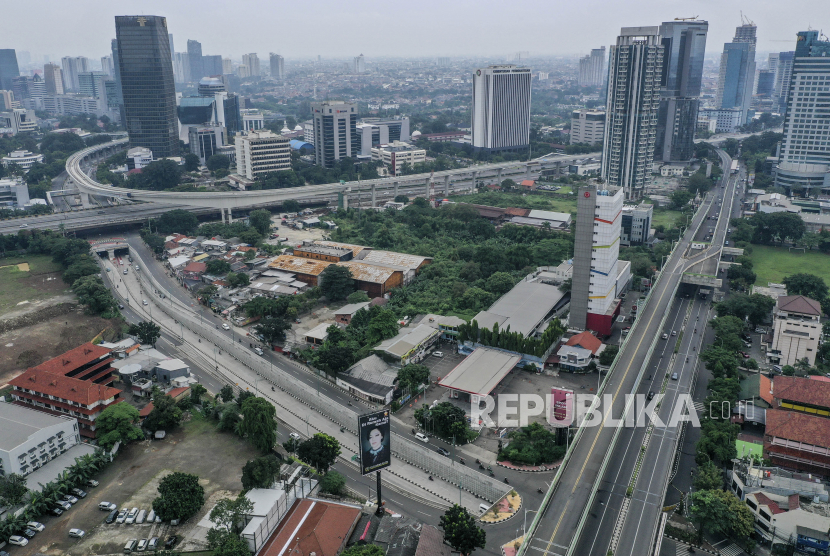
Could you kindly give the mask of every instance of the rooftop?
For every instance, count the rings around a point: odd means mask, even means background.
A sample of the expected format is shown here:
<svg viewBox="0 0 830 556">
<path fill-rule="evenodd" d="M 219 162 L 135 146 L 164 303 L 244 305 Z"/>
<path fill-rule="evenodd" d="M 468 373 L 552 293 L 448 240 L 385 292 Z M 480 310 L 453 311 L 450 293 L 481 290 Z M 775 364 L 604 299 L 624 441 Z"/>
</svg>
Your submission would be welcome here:
<svg viewBox="0 0 830 556">
<path fill-rule="evenodd" d="M 814 416 L 798 412 L 772 409 L 766 409 L 766 436 L 781 438 L 820 447 L 830 447 L 830 422 L 827 418 Z"/>
<path fill-rule="evenodd" d="M 777 310 L 781 311 L 797 313 L 818 316 L 822 315 L 821 307 L 819 302 L 810 298 L 800 295 L 794 295 L 790 296 L 782 296 L 778 297 L 777 302 L 778 306 Z"/>
<path fill-rule="evenodd" d="M 325 261 L 314 260 L 290 255 L 280 255 L 267 265 L 271 268 L 295 273 L 315 276 L 319 276 L 325 268 L 333 263 Z"/>
<path fill-rule="evenodd" d="M 778 399 L 804 403 L 815 406 L 824 407 L 830 406 L 830 383 L 819 381 L 815 381 L 805 378 L 790 376 L 776 376 L 773 381 L 770 389 L 773 397 Z M 827 425 L 830 429 L 830 420 Z"/>
<path fill-rule="evenodd" d="M 417 269 L 427 261 L 432 262 L 432 257 L 421 256 L 380 250 L 372 250 L 362 259 L 364 262 L 381 265 L 385 264 L 412 269 Z"/>
<path fill-rule="evenodd" d="M 585 331 L 575 335 L 569 339 L 565 344 L 567 346 L 579 346 L 595 355 L 602 346 L 602 342 L 595 336 L 589 332 Z"/>
<path fill-rule="evenodd" d="M 330 241 L 324 240 L 316 240 L 314 243 L 318 245 L 343 248 L 350 249 L 355 257 L 364 250 L 371 249 L 367 247 L 353 244 L 349 244 Z"/>
<path fill-rule="evenodd" d="M 9 451 L 24 443 L 33 435 L 43 429 L 57 425 L 64 424 L 68 421 L 74 421 L 74 418 L 53 415 L 16 404 L 6 403 L 0 403 L 0 429 L 3 433 L 0 437 L 0 450 Z"/>
<path fill-rule="evenodd" d="M 375 264 L 369 264 L 357 261 L 341 261 L 336 265 L 347 267 L 351 272 L 354 279 L 360 281 L 380 284 L 384 284 L 393 276 L 395 272 L 401 272 L 401 270 Z"/>
<path fill-rule="evenodd" d="M 439 381 L 439 385 L 448 388 L 482 396 L 488 395 L 521 360 L 520 355 L 486 347 L 478 347 L 466 358 L 443 378 Z"/>
<path fill-rule="evenodd" d="M 64 375 L 82 366 L 98 360 L 103 360 L 110 354 L 111 350 L 92 343 L 88 342 L 42 363 L 31 369 L 32 370 L 43 371 L 60 375 Z"/>
<path fill-rule="evenodd" d="M 309 337 L 320 340 L 325 341 L 328 335 L 327 330 L 330 326 L 333 326 L 333 323 L 320 323 L 315 327 L 309 330 L 302 335 L 305 337 Z"/>
<path fill-rule="evenodd" d="M 539 282 L 530 282 L 522 281 L 499 299 L 487 310 L 478 313 L 474 318 L 478 323 L 480 329 L 492 329 L 493 323 L 498 324 L 500 330 L 504 330 L 509 326 L 511 331 L 521 333 L 526 336 L 532 334 L 536 329 L 555 308 L 564 295 L 557 287 Z"/>
<path fill-rule="evenodd" d="M 434 336 L 441 333 L 437 330 L 425 325 L 417 325 L 418 326 L 402 328 L 395 337 L 385 340 L 374 349 L 377 351 L 383 351 L 391 355 L 401 358 L 405 357 L 412 349 Z"/>
<path fill-rule="evenodd" d="M 295 251 L 314 253 L 332 256 L 341 257 L 350 252 L 352 250 L 343 248 L 318 245 L 315 245 L 305 245 L 295 248 Z"/>
<path fill-rule="evenodd" d="M 363 391 L 381 396 L 385 396 L 394 385 L 397 378 L 397 371 L 392 368 L 377 355 L 372 354 L 356 363 L 344 372 L 339 374 L 338 378 L 354 385 Z"/>
<path fill-rule="evenodd" d="M 346 305 L 341 308 L 334 311 L 334 315 L 353 315 L 360 310 L 369 306 L 371 302 L 365 302 L 350 304 Z"/>
<path fill-rule="evenodd" d="M 262 556 L 285 556 L 297 554 L 308 555 L 313 553 L 317 556 L 336 556 L 343 547 L 362 512 L 359 508 L 347 505 L 308 499 L 303 499 L 295 502 L 284 518 L 258 554 Z"/>
</svg>

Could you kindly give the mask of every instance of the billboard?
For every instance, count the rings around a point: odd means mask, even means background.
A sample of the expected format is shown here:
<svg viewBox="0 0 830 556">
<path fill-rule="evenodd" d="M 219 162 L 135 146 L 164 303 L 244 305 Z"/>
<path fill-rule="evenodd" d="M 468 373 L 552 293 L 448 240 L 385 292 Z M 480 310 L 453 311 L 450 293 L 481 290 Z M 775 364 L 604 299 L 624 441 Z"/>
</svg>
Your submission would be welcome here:
<svg viewBox="0 0 830 556">
<path fill-rule="evenodd" d="M 390 442 L 390 410 L 382 410 L 372 413 L 358 416 L 358 430 L 360 442 L 360 461 L 361 473 L 365 475 L 390 466 L 391 455 Z"/>
<path fill-rule="evenodd" d="M 573 423 L 573 411 L 574 395 L 573 391 L 552 387 L 551 390 L 551 397 L 548 420 L 551 425 L 555 427 L 566 427 Z"/>
</svg>

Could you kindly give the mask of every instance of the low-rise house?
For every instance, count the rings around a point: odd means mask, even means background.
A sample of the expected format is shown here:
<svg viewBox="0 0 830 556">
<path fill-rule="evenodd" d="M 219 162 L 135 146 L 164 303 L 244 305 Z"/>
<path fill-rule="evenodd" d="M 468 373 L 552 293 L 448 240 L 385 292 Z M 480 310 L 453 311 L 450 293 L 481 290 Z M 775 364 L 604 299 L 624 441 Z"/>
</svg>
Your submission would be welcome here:
<svg viewBox="0 0 830 556">
<path fill-rule="evenodd" d="M 364 291 L 371 297 L 382 297 L 392 289 L 403 285 L 405 268 L 400 267 L 382 266 L 375 264 L 368 264 L 361 261 L 346 261 L 335 264 L 343 266 L 349 269 L 354 280 L 355 288 Z"/>
<path fill-rule="evenodd" d="M 397 378 L 397 370 L 393 368 L 376 355 L 371 355 L 354 364 L 345 371 L 338 374 L 336 380 L 337 385 L 346 390 L 353 395 L 369 402 L 384 405 L 391 403 L 396 386 Z"/>
<path fill-rule="evenodd" d="M 297 279 L 312 287 L 318 285 L 320 276 L 327 266 L 334 263 L 289 255 L 280 255 L 273 260 L 268 266 L 269 268 L 282 271 L 289 272 L 295 275 Z"/>
<path fill-rule="evenodd" d="M 370 306 L 370 301 L 345 305 L 341 308 L 334 311 L 335 318 L 335 322 L 344 326 L 348 326 L 350 323 L 353 316 L 359 311 Z"/>
<path fill-rule="evenodd" d="M 193 280 L 201 280 L 202 275 L 204 274 L 207 268 L 206 263 L 198 262 L 189 262 L 181 271 L 181 276 L 186 279 Z"/>
<path fill-rule="evenodd" d="M 304 333 L 303 337 L 307 343 L 314 345 L 322 345 L 327 338 L 328 334 L 327 330 L 333 323 L 320 323 L 315 327 Z"/>
<path fill-rule="evenodd" d="M 426 355 L 427 349 L 437 341 L 441 332 L 429 326 L 421 324 L 402 328 L 395 337 L 382 341 L 373 351 L 380 353 L 383 357 L 403 366 L 412 363 L 416 363 L 422 360 Z"/>
<path fill-rule="evenodd" d="M 438 330 L 441 332 L 441 339 L 446 340 L 452 340 L 457 341 L 459 333 L 459 328 L 462 324 L 466 324 L 465 320 L 455 316 L 444 316 L 432 314 L 427 314 L 417 323 L 429 326 Z"/>
</svg>

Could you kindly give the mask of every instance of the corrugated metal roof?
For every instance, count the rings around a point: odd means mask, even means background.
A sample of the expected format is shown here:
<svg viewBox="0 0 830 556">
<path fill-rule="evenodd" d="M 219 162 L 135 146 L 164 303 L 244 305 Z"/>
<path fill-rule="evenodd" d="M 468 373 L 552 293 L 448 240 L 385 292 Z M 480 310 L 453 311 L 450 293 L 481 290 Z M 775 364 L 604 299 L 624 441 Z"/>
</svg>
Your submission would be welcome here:
<svg viewBox="0 0 830 556">
<path fill-rule="evenodd" d="M 458 390 L 482 396 L 488 395 L 521 360 L 520 355 L 490 348 L 480 347 L 475 350 L 440 381 L 438 385 L 451 389 Z"/>
<path fill-rule="evenodd" d="M 365 249 L 371 249 L 364 246 L 359 245 L 336 242 L 324 240 L 317 240 L 313 243 L 319 245 L 342 248 L 352 250 L 353 254 L 355 257 Z"/>
<path fill-rule="evenodd" d="M 393 276 L 395 272 L 401 272 L 401 270 L 373 264 L 368 264 L 356 261 L 342 261 L 335 264 L 340 266 L 344 266 L 350 269 L 352 275 L 355 280 L 380 284 L 384 284 Z"/>
<path fill-rule="evenodd" d="M 267 265 L 271 268 L 302 274 L 317 276 L 321 274 L 325 268 L 333 263 L 329 262 L 309 259 L 287 255 L 280 255 Z"/>
<path fill-rule="evenodd" d="M 483 311 L 474 317 L 480 328 L 492 328 L 493 322 L 498 323 L 501 330 L 509 326 L 511 331 L 529 335 L 557 305 L 564 295 L 557 287 L 539 282 L 531 282 L 521 281 L 492 305 L 487 311 Z"/>
<path fill-rule="evenodd" d="M 412 269 L 416 269 L 427 260 L 432 261 L 431 257 L 422 256 L 386 251 L 373 250 L 366 255 L 362 260 L 367 263 L 380 264 L 380 265 L 387 264 Z"/>
<path fill-rule="evenodd" d="M 383 351 L 398 358 L 402 358 L 414 348 L 436 335 L 441 333 L 437 330 L 425 325 L 419 325 L 413 328 L 405 328 L 400 331 L 398 335 L 381 343 L 375 350 L 379 351 Z"/>
</svg>

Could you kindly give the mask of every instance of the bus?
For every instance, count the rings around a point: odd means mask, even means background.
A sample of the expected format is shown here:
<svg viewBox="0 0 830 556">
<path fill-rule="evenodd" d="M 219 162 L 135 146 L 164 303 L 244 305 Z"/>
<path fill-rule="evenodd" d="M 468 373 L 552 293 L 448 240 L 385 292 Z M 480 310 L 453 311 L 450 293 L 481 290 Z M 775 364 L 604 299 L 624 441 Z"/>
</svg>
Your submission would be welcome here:
<svg viewBox="0 0 830 556">
<path fill-rule="evenodd" d="M 738 160 L 733 160 L 731 164 L 731 174 L 737 174 L 738 170 Z"/>
</svg>

